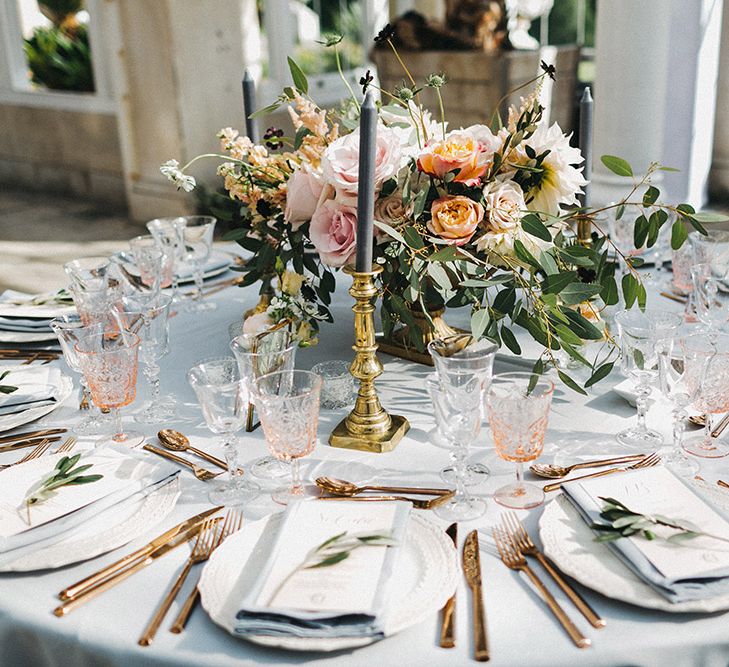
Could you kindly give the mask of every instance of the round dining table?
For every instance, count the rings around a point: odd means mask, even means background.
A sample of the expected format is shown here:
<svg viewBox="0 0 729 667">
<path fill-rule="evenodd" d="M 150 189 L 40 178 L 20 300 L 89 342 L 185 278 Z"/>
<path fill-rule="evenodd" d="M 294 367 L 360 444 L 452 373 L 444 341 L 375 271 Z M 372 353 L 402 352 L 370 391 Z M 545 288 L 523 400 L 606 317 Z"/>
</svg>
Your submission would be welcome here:
<svg viewBox="0 0 729 667">
<path fill-rule="evenodd" d="M 295 652 L 259 646 L 233 636 L 216 625 L 198 605 L 181 635 L 167 629 L 197 577 L 190 577 L 151 646 L 141 647 L 136 641 L 190 552 L 185 548 L 176 549 L 128 579 L 61 618 L 54 616 L 58 591 L 125 555 L 175 524 L 210 507 L 207 484 L 183 469 L 179 475 L 181 494 L 173 512 L 133 542 L 104 555 L 54 570 L 0 574 L 0 666 L 108 667 L 153 666 L 183 667 L 310 664 L 319 667 L 389 666 L 452 667 L 474 663 L 470 596 L 464 577 L 459 580 L 456 602 L 456 646 L 449 649 L 439 647 L 440 615 L 436 614 L 413 627 L 364 647 L 331 653 Z M 496 456 L 488 427 L 484 427 L 469 456 L 492 469 L 489 479 L 472 491 L 487 500 L 487 512 L 482 518 L 459 524 L 459 543 L 473 529 L 479 530 L 483 587 L 492 665 L 556 666 L 571 665 L 691 666 L 729 665 L 729 634 L 726 615 L 654 611 L 614 600 L 573 582 L 575 587 L 606 621 L 606 627 L 594 630 L 560 594 L 556 594 L 580 629 L 593 641 L 588 650 L 575 647 L 523 575 L 504 567 L 490 541 L 491 528 L 499 523 L 503 509 L 490 498 L 495 489 L 514 478 L 514 467 Z M 385 372 L 376 382 L 383 405 L 391 412 L 406 416 L 412 428 L 391 453 L 370 453 L 329 447 L 328 436 L 348 410 L 321 410 L 316 447 L 302 467 L 309 480 L 322 474 L 358 481 L 383 480 L 432 486 L 450 460 L 448 449 L 435 438 L 432 408 L 425 386 L 430 367 L 380 353 Z M 185 373 L 199 359 L 230 355 L 228 326 L 258 301 L 257 289 L 231 286 L 208 297 L 217 307 L 202 314 L 179 312 L 170 319 L 170 353 L 161 360 L 161 391 L 179 401 L 179 415 L 165 424 L 134 424 L 153 443 L 160 428 L 174 428 L 186 434 L 195 446 L 222 457 L 220 442 L 207 429 Z M 614 435 L 636 419 L 635 409 L 611 389 L 623 379 L 616 367 L 612 374 L 582 396 L 557 382 L 542 461 L 551 461 L 557 453 L 565 460 L 620 453 Z M 318 345 L 297 351 L 296 366 L 305 370 L 326 359 L 352 360 L 353 322 L 348 278 L 340 273 L 332 307 L 334 324 L 322 323 Z M 86 414 L 78 410 L 78 393 L 32 427 L 72 427 Z M 262 429 L 238 435 L 241 466 L 268 453 Z M 670 407 L 654 392 L 647 425 L 660 431 L 668 444 L 671 436 Z M 524 344 L 523 359 L 506 352 L 497 356 L 495 373 L 531 368 L 536 345 Z M 243 507 L 246 522 L 282 509 L 265 493 Z M 712 485 L 727 469 L 727 460 L 698 459 L 705 482 Z M 681 305 L 660 297 L 657 285 L 649 285 L 649 307 L 680 311 Z M 136 402 L 123 410 L 125 423 L 132 425 L 132 415 L 149 396 L 140 372 Z M 531 535 L 537 536 L 542 507 L 518 513 Z M 469 313 L 464 309 L 447 313 L 452 324 L 467 325 Z M 76 451 L 93 446 L 94 438 L 80 438 Z M 588 372 L 569 371 L 584 382 Z M 446 528 L 448 523 L 433 515 L 430 519 Z"/>
</svg>

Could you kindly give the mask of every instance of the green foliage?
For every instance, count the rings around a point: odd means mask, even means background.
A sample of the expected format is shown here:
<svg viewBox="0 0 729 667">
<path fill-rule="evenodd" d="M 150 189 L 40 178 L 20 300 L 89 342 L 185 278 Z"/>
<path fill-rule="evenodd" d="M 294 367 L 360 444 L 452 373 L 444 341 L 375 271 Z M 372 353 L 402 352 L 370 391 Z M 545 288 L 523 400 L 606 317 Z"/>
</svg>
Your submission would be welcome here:
<svg viewBox="0 0 729 667">
<path fill-rule="evenodd" d="M 33 82 L 54 90 L 67 90 L 85 92 L 94 92 L 94 83 L 90 49 L 86 25 L 79 25 L 72 35 L 59 28 L 36 28 L 31 38 L 25 40 L 24 47 Z"/>
</svg>

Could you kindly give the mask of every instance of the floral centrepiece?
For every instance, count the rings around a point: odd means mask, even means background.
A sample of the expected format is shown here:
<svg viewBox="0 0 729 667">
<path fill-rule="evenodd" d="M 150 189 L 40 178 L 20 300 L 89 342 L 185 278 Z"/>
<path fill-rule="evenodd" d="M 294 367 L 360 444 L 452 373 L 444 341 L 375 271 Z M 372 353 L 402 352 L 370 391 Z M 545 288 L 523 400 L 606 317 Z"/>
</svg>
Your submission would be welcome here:
<svg viewBox="0 0 729 667">
<path fill-rule="evenodd" d="M 619 203 L 593 212 L 578 208 L 578 198 L 587 182 L 582 174 L 583 157 L 557 125 L 545 122 L 539 99 L 542 78 L 553 75 L 553 68 L 545 64 L 530 95 L 502 121 L 449 130 L 445 116 L 436 120 L 418 102 L 423 85 L 435 89 L 439 100 L 446 76 L 433 75 L 420 87 L 404 69 L 410 83 L 392 92 L 381 90 L 375 161 L 375 262 L 381 265 L 382 321 L 386 336 L 404 326 L 409 344 L 422 351 L 426 340 L 416 321 L 434 324 L 429 313 L 445 308 L 470 307 L 473 336 L 488 337 L 518 355 L 522 352 L 512 327 L 524 329 L 545 348 L 534 369 L 540 373 L 558 349 L 593 370 L 586 386 L 607 375 L 613 366 L 614 345 L 603 346 L 595 360 L 585 359 L 581 351 L 584 341 L 605 339 L 606 332 L 599 324 L 599 308 L 617 304 L 621 294 L 626 306 L 645 306 L 646 292 L 635 269 L 642 260 L 622 255 L 595 223 L 590 246 L 579 245 L 570 231 L 573 222 L 615 207 L 618 218 L 627 206 L 641 209 L 636 228 L 636 247 L 655 244 L 660 228 L 673 219 L 673 246 L 680 247 L 687 235 L 685 223 L 703 231 L 704 216 L 687 205 L 672 206 L 658 203 L 658 190 L 650 183 L 652 174 L 663 167 L 653 162 L 644 176 L 635 178 L 629 165 L 618 157 L 604 156 L 603 163 L 614 172 L 632 179 L 628 196 Z M 324 111 L 308 94 L 308 80 L 295 63 L 289 60 L 294 86 L 287 88 L 275 103 L 257 113 L 263 114 L 287 104 L 296 135 L 284 138 L 282 131 L 271 127 L 257 145 L 228 127 L 219 133 L 224 161 L 218 169 L 230 199 L 240 203 L 240 217 L 229 237 L 253 253 L 243 284 L 271 284 L 276 294 L 260 323 L 288 318 L 308 323 L 303 332 L 312 342 L 322 321 L 332 321 L 328 307 L 335 287 L 333 271 L 353 261 L 357 243 L 357 204 L 359 156 L 358 120 L 361 97 L 354 92 L 338 111 Z M 188 189 L 191 177 L 172 160 L 161 168 L 178 187 Z M 293 294 L 282 287 L 289 271 L 300 276 Z M 561 379 L 578 392 L 583 389 L 560 369 Z M 372 85 L 372 76 L 362 78 L 363 92 Z M 618 284 L 615 270 L 623 263 L 623 276 Z M 336 36 L 327 41 L 336 50 Z"/>
</svg>

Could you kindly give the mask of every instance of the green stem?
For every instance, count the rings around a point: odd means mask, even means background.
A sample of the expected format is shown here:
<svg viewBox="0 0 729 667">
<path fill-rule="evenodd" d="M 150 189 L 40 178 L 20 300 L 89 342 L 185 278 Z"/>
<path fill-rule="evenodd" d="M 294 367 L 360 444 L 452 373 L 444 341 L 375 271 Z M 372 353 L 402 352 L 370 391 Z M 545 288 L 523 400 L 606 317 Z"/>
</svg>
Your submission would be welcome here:
<svg viewBox="0 0 729 667">
<path fill-rule="evenodd" d="M 334 46 L 335 58 L 338 72 L 342 80 L 347 88 L 354 103 L 359 113 L 361 107 L 350 84 L 346 78 L 343 72 L 338 46 L 336 45 Z"/>
</svg>

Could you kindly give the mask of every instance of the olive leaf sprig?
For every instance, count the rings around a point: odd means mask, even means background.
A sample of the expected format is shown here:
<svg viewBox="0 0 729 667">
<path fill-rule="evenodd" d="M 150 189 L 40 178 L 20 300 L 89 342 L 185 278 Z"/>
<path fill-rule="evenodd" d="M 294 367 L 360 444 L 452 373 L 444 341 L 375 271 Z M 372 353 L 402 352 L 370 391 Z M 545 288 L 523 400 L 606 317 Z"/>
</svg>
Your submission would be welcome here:
<svg viewBox="0 0 729 667">
<path fill-rule="evenodd" d="M 677 520 L 658 515 L 642 514 L 629 508 L 619 501 L 613 498 L 600 496 L 604 504 L 599 516 L 608 523 L 592 523 L 591 528 L 602 533 L 595 538 L 595 542 L 607 542 L 634 535 L 641 535 L 648 540 L 653 540 L 660 536 L 653 530 L 657 525 L 673 529 L 678 531 L 663 539 L 671 543 L 680 543 L 701 536 L 707 537 L 729 543 L 729 538 L 722 537 L 701 531 L 697 526 L 684 519 Z"/>
<path fill-rule="evenodd" d="M 349 533 L 345 531 L 330 538 L 308 552 L 303 562 L 287 575 L 276 588 L 270 598 L 268 604 L 271 605 L 280 592 L 295 574 L 302 570 L 333 566 L 349 557 L 352 552 L 361 547 L 390 546 L 395 546 L 399 543 L 392 538 L 391 534 L 365 533 Z"/>
<path fill-rule="evenodd" d="M 11 371 L 5 371 L 2 373 L 0 373 L 0 394 L 9 394 L 17 391 L 18 387 L 10 385 L 5 385 L 1 383 L 4 379 Z"/>
<path fill-rule="evenodd" d="M 33 487 L 24 500 L 28 515 L 28 521 L 30 525 L 30 506 L 44 501 L 52 496 L 57 489 L 66 486 L 87 484 L 101 480 L 104 476 L 100 474 L 82 475 L 86 471 L 93 467 L 93 463 L 76 466 L 81 457 L 81 453 L 71 457 L 65 456 L 58 461 L 50 474 Z"/>
</svg>

